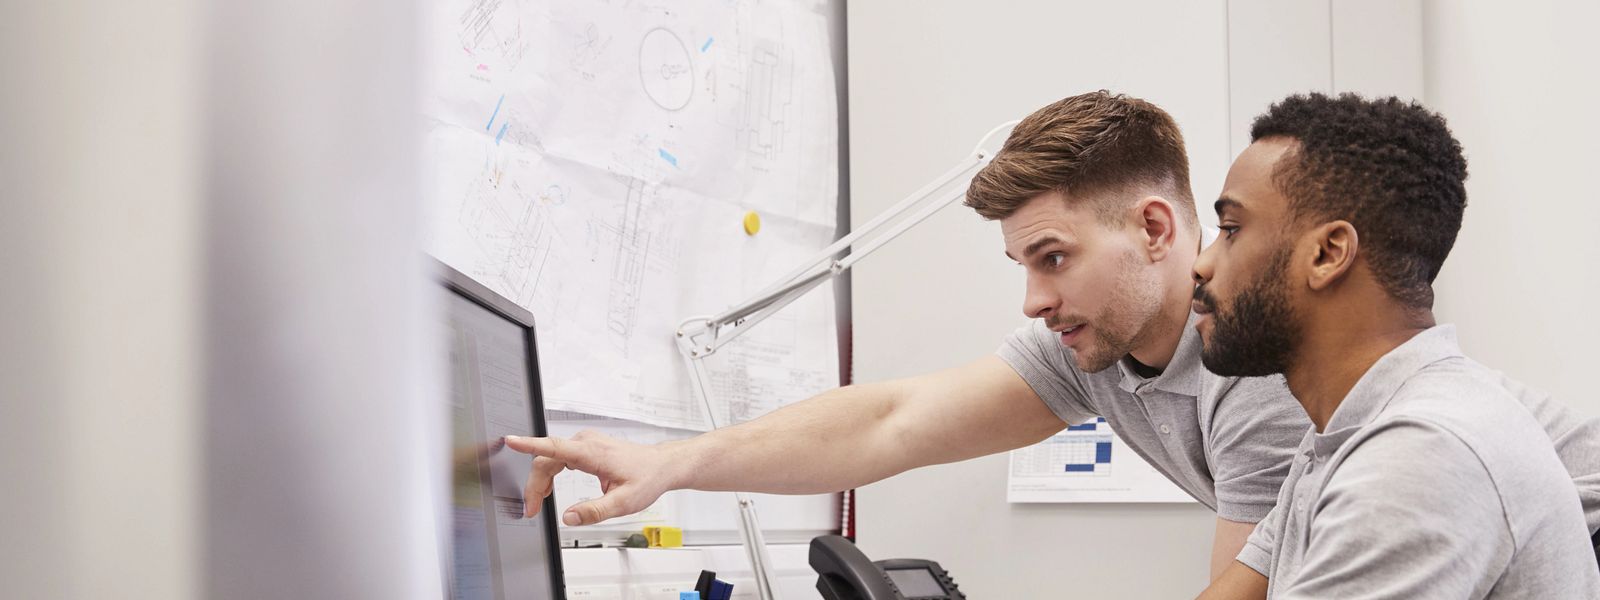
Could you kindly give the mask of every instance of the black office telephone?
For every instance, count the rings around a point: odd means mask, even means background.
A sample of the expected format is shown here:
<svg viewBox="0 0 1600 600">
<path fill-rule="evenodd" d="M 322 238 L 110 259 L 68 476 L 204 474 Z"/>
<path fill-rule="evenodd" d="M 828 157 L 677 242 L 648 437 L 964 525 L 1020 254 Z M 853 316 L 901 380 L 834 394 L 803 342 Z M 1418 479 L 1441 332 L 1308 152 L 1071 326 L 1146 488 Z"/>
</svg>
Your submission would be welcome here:
<svg viewBox="0 0 1600 600">
<path fill-rule="evenodd" d="M 936 562 L 919 559 L 894 559 L 872 562 L 849 539 L 835 535 L 826 535 L 814 538 L 810 545 L 809 562 L 819 576 L 816 588 L 826 600 L 966 600 L 964 595 L 946 571 Z"/>
</svg>

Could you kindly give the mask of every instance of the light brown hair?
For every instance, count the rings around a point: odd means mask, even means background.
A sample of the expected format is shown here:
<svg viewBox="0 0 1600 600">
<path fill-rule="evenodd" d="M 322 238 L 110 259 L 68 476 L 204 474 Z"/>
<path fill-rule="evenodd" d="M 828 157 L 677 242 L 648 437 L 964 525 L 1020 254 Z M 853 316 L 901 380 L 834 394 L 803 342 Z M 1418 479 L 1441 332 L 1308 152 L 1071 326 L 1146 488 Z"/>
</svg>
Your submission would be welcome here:
<svg viewBox="0 0 1600 600">
<path fill-rule="evenodd" d="M 1077 200 L 1095 197 L 1095 214 L 1108 224 L 1119 223 L 1126 205 L 1134 199 L 1128 187 L 1156 188 L 1183 213 L 1189 227 L 1198 227 L 1183 138 L 1177 124 L 1164 110 L 1146 101 L 1102 90 L 1066 98 L 1046 106 L 1019 122 L 991 163 L 976 175 L 968 188 L 965 204 L 990 221 L 1008 217 L 1029 200 L 1054 190 Z"/>
</svg>

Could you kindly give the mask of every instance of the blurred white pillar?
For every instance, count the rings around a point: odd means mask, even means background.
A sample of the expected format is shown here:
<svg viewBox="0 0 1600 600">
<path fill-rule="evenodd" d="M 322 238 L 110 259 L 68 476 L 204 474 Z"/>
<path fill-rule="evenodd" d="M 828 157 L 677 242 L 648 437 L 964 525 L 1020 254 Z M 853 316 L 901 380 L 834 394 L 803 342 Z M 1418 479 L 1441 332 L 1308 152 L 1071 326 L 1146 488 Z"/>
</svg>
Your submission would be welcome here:
<svg viewBox="0 0 1600 600">
<path fill-rule="evenodd" d="M 389 0 L 230 0 L 212 4 L 207 20 L 206 137 L 208 213 L 205 218 L 206 298 L 204 596 L 210 598 L 438 598 L 442 594 L 434 517 L 444 474 L 444 403 L 433 372 L 433 286 L 427 277 L 419 242 L 420 210 L 415 3 Z"/>
<path fill-rule="evenodd" d="M 197 597 L 198 425 L 198 220 L 201 207 L 197 157 L 199 35 L 195 1 L 164 2 L 6 2 L 0 5 L 0 595 L 9 598 L 83 598 L 180 599 Z"/>
<path fill-rule="evenodd" d="M 114 3 L 8 2 L 0 6 L 0 587 L 7 598 L 438 598 L 440 594 L 434 497 L 443 481 L 443 412 L 432 349 L 431 293 L 417 242 L 419 203 L 415 122 L 415 6 L 372 0 L 220 2 L 134 0 Z"/>
</svg>

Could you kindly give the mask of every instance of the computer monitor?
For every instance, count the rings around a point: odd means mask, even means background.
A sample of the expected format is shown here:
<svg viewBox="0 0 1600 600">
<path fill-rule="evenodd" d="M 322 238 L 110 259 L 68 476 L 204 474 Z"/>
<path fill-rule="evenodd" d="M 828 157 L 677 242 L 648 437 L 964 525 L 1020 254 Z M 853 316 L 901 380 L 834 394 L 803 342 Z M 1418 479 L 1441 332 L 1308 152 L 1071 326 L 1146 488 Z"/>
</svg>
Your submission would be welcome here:
<svg viewBox="0 0 1600 600">
<path fill-rule="evenodd" d="M 533 458 L 504 448 L 503 435 L 545 435 L 545 425 L 531 314 L 457 271 L 442 264 L 438 266 L 446 294 L 450 381 L 452 478 L 447 510 L 450 526 L 446 597 L 455 600 L 565 600 L 553 500 L 545 498 L 540 516 L 525 520 L 523 490 Z"/>
</svg>

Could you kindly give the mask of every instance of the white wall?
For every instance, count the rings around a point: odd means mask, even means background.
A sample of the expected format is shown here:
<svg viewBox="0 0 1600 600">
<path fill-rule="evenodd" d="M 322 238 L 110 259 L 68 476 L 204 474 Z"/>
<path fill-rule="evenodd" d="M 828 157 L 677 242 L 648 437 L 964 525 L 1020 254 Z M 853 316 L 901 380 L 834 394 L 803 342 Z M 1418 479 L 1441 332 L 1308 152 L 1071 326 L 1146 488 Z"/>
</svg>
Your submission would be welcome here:
<svg viewBox="0 0 1600 600">
<path fill-rule="evenodd" d="M 1202 222 L 1215 222 L 1209 208 L 1234 154 L 1246 145 L 1250 119 L 1287 93 L 1344 89 L 1415 96 L 1422 92 L 1419 1 L 1350 0 L 1284 3 L 1267 0 L 1151 1 L 1137 3 L 882 1 L 849 4 L 852 221 L 859 224 L 950 167 L 993 125 L 1023 116 L 1063 96 L 1104 88 L 1146 98 L 1171 112 L 1185 132 Z M 999 455 L 904 474 L 862 489 L 858 498 L 859 542 L 870 557 L 925 557 L 942 562 L 974 598 L 1108 597 L 1165 598 L 1193 596 L 1205 586 L 1214 516 L 1201 505 L 1012 505 L 1005 503 L 1006 457 Z M 959 364 L 993 352 L 1006 333 L 1021 323 L 1022 272 L 1004 257 L 998 227 L 957 206 L 933 218 L 858 266 L 854 280 L 855 381 L 871 382 Z"/>
<path fill-rule="evenodd" d="M 1327 0 L 1283 2 L 1279 0 L 1227 0 L 1229 56 L 1230 160 L 1250 144 L 1249 130 L 1253 120 L 1275 102 L 1292 93 L 1321 92 L 1344 92 L 1421 99 L 1423 92 L 1422 13 L 1421 0 Z"/>
<path fill-rule="evenodd" d="M 1460 237 L 1435 287 L 1439 320 L 1458 323 L 1464 351 L 1478 360 L 1552 393 L 1588 415 L 1600 415 L 1600 397 L 1594 387 L 1595 340 L 1600 338 L 1600 265 L 1600 241 L 1596 241 L 1596 224 L 1600 222 L 1600 194 L 1595 176 L 1600 164 L 1600 44 L 1593 27 L 1600 23 L 1600 4 L 1586 1 L 1541 0 L 1515 3 L 1425 2 L 1426 102 L 1447 117 L 1469 160 L 1468 205 Z"/>
</svg>

